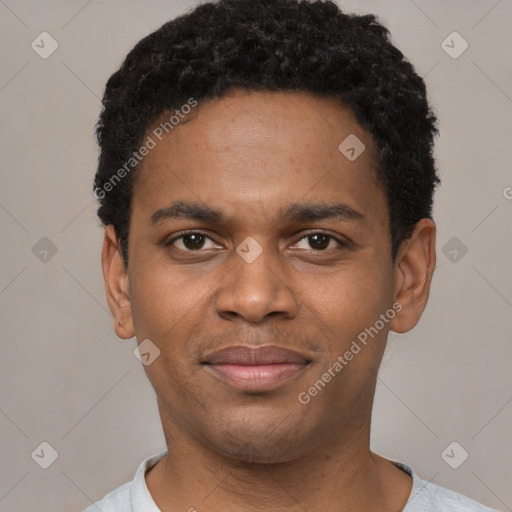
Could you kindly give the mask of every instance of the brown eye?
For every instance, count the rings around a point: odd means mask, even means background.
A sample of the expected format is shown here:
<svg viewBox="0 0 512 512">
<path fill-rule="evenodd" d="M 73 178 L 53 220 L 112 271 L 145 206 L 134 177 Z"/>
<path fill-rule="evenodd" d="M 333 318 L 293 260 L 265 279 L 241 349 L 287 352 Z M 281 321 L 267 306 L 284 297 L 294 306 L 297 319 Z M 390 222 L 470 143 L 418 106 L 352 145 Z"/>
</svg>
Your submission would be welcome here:
<svg viewBox="0 0 512 512">
<path fill-rule="evenodd" d="M 188 249 L 193 250 L 201 249 L 204 244 L 205 238 L 202 234 L 195 233 L 193 234 L 188 234 L 182 236 L 183 245 Z"/>
<path fill-rule="evenodd" d="M 317 234 L 308 236 L 310 243 L 310 244 L 313 248 L 321 250 L 325 249 L 329 246 L 330 238 L 332 238 L 328 236 L 323 234 Z"/>
<path fill-rule="evenodd" d="M 205 234 L 200 232 L 192 232 L 187 232 L 175 237 L 166 243 L 166 247 L 173 247 L 179 250 L 185 251 L 187 252 L 198 251 L 202 249 L 211 249 L 216 245 L 212 239 Z M 209 241 L 212 245 L 209 247 L 204 245 Z"/>
<path fill-rule="evenodd" d="M 337 243 L 338 246 L 344 247 L 347 245 L 337 239 L 333 236 L 325 233 L 318 232 L 309 234 L 303 237 L 297 244 L 300 249 L 314 250 L 319 251 L 323 251 L 330 248 L 335 248 Z M 334 246 L 330 245 L 333 241 Z"/>
</svg>

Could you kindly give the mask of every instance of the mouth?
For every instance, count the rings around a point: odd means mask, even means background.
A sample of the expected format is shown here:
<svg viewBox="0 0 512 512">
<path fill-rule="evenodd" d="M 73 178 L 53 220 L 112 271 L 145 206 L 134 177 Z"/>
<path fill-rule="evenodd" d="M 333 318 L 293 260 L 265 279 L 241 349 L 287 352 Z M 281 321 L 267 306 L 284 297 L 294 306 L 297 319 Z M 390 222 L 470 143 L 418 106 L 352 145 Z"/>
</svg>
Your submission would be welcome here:
<svg viewBox="0 0 512 512">
<path fill-rule="evenodd" d="M 312 361 L 294 351 L 273 345 L 253 347 L 240 345 L 226 348 L 208 355 L 202 363 L 206 371 L 230 386 L 246 392 L 263 392 L 275 389 L 299 375 Z"/>
</svg>

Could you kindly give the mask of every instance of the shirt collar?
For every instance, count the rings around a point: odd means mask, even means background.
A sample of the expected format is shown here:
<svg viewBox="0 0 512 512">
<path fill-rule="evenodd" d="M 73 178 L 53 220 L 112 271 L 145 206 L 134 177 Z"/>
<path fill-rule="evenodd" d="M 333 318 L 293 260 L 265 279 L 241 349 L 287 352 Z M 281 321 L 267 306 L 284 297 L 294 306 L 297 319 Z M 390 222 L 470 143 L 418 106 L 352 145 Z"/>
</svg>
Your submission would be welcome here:
<svg viewBox="0 0 512 512">
<path fill-rule="evenodd" d="M 166 455 L 167 451 L 166 449 L 161 452 L 153 455 L 142 462 L 139 466 L 131 485 L 130 494 L 131 506 L 132 512 L 161 512 L 155 503 L 147 487 L 145 477 L 145 473 L 159 461 L 162 457 Z"/>
<path fill-rule="evenodd" d="M 130 496 L 132 512 L 161 512 L 155 503 L 147 487 L 145 477 L 145 473 L 157 463 L 162 458 L 167 454 L 167 449 L 164 450 L 149 457 L 142 462 L 139 466 L 131 485 Z M 413 500 L 422 492 L 425 492 L 426 482 L 423 482 L 410 467 L 400 462 L 394 461 L 390 461 L 396 466 L 412 477 L 413 481 L 413 486 L 408 500 L 403 512 L 407 512 L 408 508 Z"/>
</svg>

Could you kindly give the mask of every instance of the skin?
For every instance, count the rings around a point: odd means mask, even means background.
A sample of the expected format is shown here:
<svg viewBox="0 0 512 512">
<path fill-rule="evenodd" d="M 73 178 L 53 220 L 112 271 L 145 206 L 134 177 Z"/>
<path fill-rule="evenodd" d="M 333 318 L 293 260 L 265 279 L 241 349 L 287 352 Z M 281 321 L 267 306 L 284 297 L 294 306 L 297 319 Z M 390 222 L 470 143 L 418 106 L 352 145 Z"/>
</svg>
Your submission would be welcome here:
<svg viewBox="0 0 512 512">
<path fill-rule="evenodd" d="M 199 512 L 309 511 L 339 510 L 396 512 L 403 509 L 411 492 L 412 479 L 387 460 L 369 450 L 370 425 L 377 373 L 390 329 L 401 334 L 415 327 L 427 303 L 435 261 L 435 223 L 422 218 L 393 263 L 385 192 L 375 176 L 372 137 L 359 126 L 350 110 L 333 99 L 295 92 L 252 92 L 236 90 L 218 99 L 202 101 L 186 122 L 179 125 L 151 150 L 138 169 L 131 214 L 128 270 L 123 265 L 119 241 L 112 226 L 105 229 L 102 262 L 108 302 L 116 322 L 115 331 L 120 338 L 150 339 L 161 351 L 159 358 L 144 368 L 155 392 L 169 454 L 145 475 L 148 488 L 157 506 L 164 512 L 196 508 Z M 311 363 L 295 377 L 270 392 L 252 393 L 230 387 L 205 370 L 201 362 L 213 350 L 240 344 L 253 345 L 274 344 L 306 354 Z M 298 401 L 298 394 L 309 389 L 360 334 L 397 302 L 403 309 L 306 406 Z M 289 203 L 341 203 L 363 214 L 362 219 L 332 218 L 313 220 L 289 220 L 281 214 Z M 184 218 L 167 218 L 153 226 L 150 216 L 177 201 L 196 203 L 220 210 L 225 218 L 216 222 Z M 352 163 L 337 148 L 349 134 L 355 134 L 367 149 Z M 264 250 L 256 260 L 247 264 L 235 250 L 250 235 Z M 196 246 L 182 238 L 165 248 L 162 242 L 196 228 L 211 238 Z M 322 244 L 308 237 L 316 232 L 332 236 Z"/>
</svg>

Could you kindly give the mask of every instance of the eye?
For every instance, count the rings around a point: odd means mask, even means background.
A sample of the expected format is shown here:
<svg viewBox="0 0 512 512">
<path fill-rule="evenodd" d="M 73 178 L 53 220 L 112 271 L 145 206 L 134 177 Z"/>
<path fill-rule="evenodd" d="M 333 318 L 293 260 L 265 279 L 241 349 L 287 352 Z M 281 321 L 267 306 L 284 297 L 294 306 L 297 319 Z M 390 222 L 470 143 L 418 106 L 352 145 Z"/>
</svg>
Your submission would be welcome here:
<svg viewBox="0 0 512 512">
<path fill-rule="evenodd" d="M 297 244 L 300 249 L 311 249 L 322 251 L 335 248 L 337 244 L 343 247 L 348 246 L 333 236 L 328 234 L 319 232 L 314 232 L 316 233 L 311 233 L 303 237 Z M 309 244 L 309 248 L 303 245 Z"/>
<path fill-rule="evenodd" d="M 189 231 L 191 232 L 186 232 L 179 235 L 166 242 L 165 246 L 168 247 L 173 246 L 180 250 L 189 252 L 204 249 L 211 249 L 217 246 L 214 241 L 204 233 L 196 231 Z M 212 243 L 212 247 L 203 247 L 207 241 Z"/>
</svg>

